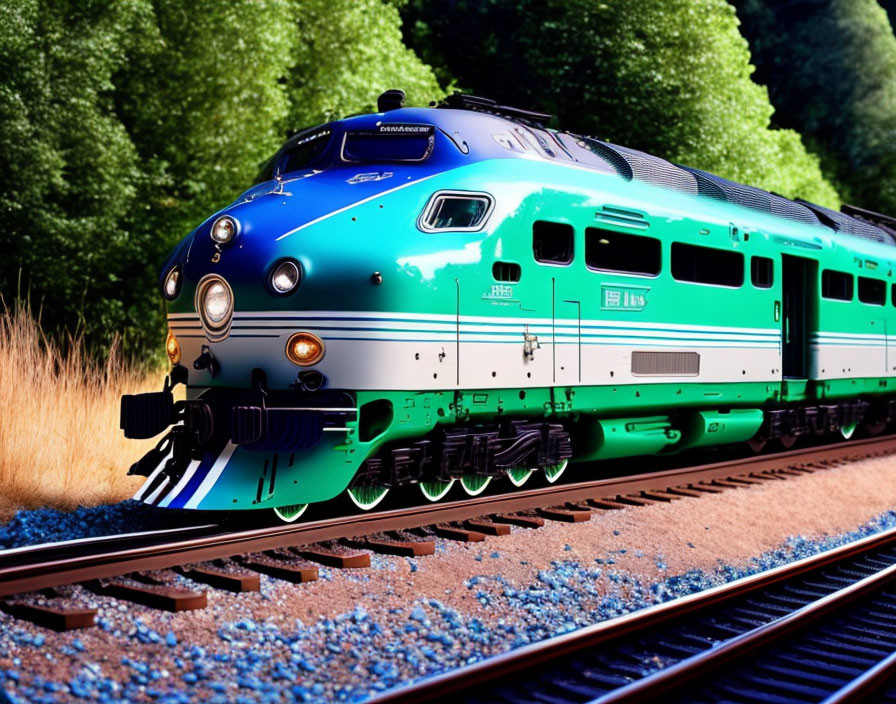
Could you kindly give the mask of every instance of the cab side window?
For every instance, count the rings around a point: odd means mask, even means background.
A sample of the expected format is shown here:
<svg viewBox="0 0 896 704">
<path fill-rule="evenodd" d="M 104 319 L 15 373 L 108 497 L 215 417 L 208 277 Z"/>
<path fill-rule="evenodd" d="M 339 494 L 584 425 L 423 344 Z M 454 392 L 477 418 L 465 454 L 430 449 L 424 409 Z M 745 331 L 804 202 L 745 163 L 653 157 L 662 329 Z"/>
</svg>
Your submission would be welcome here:
<svg viewBox="0 0 896 704">
<path fill-rule="evenodd" d="M 595 270 L 647 276 L 657 276 L 661 268 L 661 242 L 656 238 L 639 235 L 632 235 L 596 228 L 586 228 L 585 254 L 587 267 Z"/>
<path fill-rule="evenodd" d="M 773 260 L 765 257 L 755 256 L 751 258 L 751 281 L 754 287 L 761 288 L 771 288 L 774 282 L 774 273 Z"/>
<path fill-rule="evenodd" d="M 826 269 L 822 273 L 822 297 L 827 299 L 847 301 L 853 301 L 853 296 L 854 283 L 852 274 Z"/>
<path fill-rule="evenodd" d="M 551 264 L 568 265 L 573 261 L 574 231 L 572 226 L 568 224 L 545 221 L 536 221 L 533 226 L 533 251 L 534 257 L 538 262 Z"/>
<path fill-rule="evenodd" d="M 744 260 L 743 253 L 675 242 L 671 246 L 671 265 L 673 278 L 679 281 L 729 287 L 740 287 L 744 280 Z"/>
<path fill-rule="evenodd" d="M 884 305 L 886 300 L 886 285 L 884 281 L 860 276 L 858 279 L 858 297 L 861 302 L 872 305 Z"/>
</svg>

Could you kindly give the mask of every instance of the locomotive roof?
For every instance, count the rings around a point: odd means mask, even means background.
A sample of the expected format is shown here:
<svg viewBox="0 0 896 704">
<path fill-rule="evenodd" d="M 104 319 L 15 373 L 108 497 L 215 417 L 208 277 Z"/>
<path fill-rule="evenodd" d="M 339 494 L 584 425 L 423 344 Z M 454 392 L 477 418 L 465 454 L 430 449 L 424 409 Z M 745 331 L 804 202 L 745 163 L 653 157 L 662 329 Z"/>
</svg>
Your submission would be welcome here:
<svg viewBox="0 0 896 704">
<path fill-rule="evenodd" d="M 456 95 L 434 108 L 404 108 L 393 102 L 385 112 L 358 115 L 302 131 L 288 140 L 271 161 L 272 166 L 287 153 L 321 133 L 367 134 L 382 130 L 400 133 L 401 127 L 431 126 L 458 147 L 455 154 L 449 156 L 443 151 L 438 160 L 448 166 L 464 157 L 480 160 L 517 156 L 530 158 L 536 156 L 546 161 L 572 163 L 617 176 L 692 195 L 705 197 L 804 224 L 823 226 L 841 236 L 856 237 L 896 247 L 896 219 L 852 206 L 844 206 L 844 212 L 838 212 L 804 200 L 792 200 L 756 187 L 737 183 L 698 169 L 675 164 L 650 154 L 586 136 L 550 129 L 545 126 L 551 115 L 498 105 L 493 101 L 473 96 Z M 271 178 L 271 172 L 259 178 Z"/>
</svg>

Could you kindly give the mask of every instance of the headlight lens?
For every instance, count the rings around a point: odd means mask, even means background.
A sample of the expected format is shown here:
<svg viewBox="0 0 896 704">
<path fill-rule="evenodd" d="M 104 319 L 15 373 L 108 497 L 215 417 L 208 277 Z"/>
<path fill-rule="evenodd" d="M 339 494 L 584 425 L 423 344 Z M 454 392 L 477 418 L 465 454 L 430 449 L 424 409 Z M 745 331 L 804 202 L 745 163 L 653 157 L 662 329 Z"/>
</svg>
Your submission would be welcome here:
<svg viewBox="0 0 896 704">
<path fill-rule="evenodd" d="M 299 267 L 297 263 L 291 260 L 285 260 L 275 267 L 272 272 L 270 279 L 271 288 L 277 293 L 283 295 L 290 293 L 297 287 L 300 281 L 301 275 Z"/>
<path fill-rule="evenodd" d="M 209 339 L 219 339 L 226 336 L 232 318 L 234 306 L 234 298 L 231 288 L 225 280 L 218 276 L 212 275 L 204 278 L 197 287 L 196 298 L 196 308 L 199 313 Z"/>
<path fill-rule="evenodd" d="M 299 366 L 310 366 L 316 364 L 324 357 L 325 351 L 324 344 L 321 339 L 312 333 L 304 332 L 297 332 L 290 337 L 287 343 L 286 350 L 286 354 L 290 361 Z"/>
<path fill-rule="evenodd" d="M 234 218 L 228 215 L 224 215 L 215 220 L 210 231 L 210 236 L 213 241 L 221 245 L 226 244 L 233 240 L 239 233 L 240 227 L 239 222 Z"/>
<path fill-rule="evenodd" d="M 230 294 L 227 288 L 220 282 L 213 282 L 206 288 L 203 300 L 204 312 L 211 327 L 219 327 L 226 319 L 232 303 Z"/>
<path fill-rule="evenodd" d="M 178 341 L 172 331 L 169 330 L 167 335 L 166 344 L 166 353 L 172 365 L 177 364 L 181 358 L 181 349 Z"/>
<path fill-rule="evenodd" d="M 164 291 L 164 296 L 169 300 L 174 300 L 179 294 L 181 286 L 181 274 L 179 266 L 174 266 L 168 273 L 165 278 L 163 287 Z"/>
</svg>

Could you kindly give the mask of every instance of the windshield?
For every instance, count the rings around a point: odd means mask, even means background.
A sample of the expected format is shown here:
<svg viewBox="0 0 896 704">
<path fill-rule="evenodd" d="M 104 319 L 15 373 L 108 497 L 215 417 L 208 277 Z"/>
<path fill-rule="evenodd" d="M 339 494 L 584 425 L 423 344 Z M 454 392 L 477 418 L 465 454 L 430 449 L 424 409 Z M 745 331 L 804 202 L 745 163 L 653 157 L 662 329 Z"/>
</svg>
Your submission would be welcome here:
<svg viewBox="0 0 896 704">
<path fill-rule="evenodd" d="M 288 140 L 286 144 L 265 164 L 253 183 L 257 184 L 270 180 L 277 175 L 308 168 L 316 166 L 320 167 L 321 158 L 325 153 L 330 143 L 333 131 L 330 125 L 324 125 L 302 130 Z"/>
<path fill-rule="evenodd" d="M 285 155 L 285 159 L 280 168 L 280 173 L 286 173 L 310 167 L 326 149 L 329 144 L 332 131 L 328 126 L 300 138 L 296 143 L 288 148 Z"/>
<path fill-rule="evenodd" d="M 434 128 L 428 125 L 384 124 L 375 129 L 351 132 L 345 135 L 342 152 L 342 160 L 352 162 L 419 162 L 428 158 L 432 150 L 434 142 Z"/>
</svg>

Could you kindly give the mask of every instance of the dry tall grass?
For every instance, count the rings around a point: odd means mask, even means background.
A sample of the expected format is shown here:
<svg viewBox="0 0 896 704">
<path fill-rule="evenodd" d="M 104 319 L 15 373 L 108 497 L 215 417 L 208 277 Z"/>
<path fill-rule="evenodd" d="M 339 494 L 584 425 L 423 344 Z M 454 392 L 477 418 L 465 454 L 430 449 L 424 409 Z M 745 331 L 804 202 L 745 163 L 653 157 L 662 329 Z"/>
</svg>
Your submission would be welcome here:
<svg viewBox="0 0 896 704">
<path fill-rule="evenodd" d="M 18 508 L 54 507 L 65 508 L 118 501 L 128 497 L 139 487 L 142 478 L 126 476 L 127 468 L 152 445 L 153 441 L 126 440 L 119 428 L 119 395 L 161 388 L 162 375 L 138 372 L 128 369 L 114 350 L 104 364 L 91 361 L 78 340 L 74 340 L 64 351 L 44 337 L 37 322 L 25 305 L 17 305 L 12 309 L 0 308 L 0 519 L 7 518 Z"/>
</svg>

